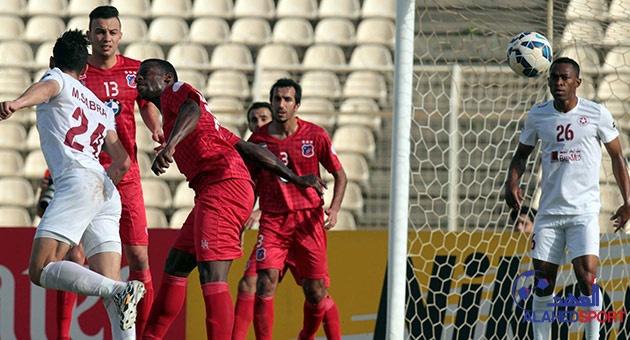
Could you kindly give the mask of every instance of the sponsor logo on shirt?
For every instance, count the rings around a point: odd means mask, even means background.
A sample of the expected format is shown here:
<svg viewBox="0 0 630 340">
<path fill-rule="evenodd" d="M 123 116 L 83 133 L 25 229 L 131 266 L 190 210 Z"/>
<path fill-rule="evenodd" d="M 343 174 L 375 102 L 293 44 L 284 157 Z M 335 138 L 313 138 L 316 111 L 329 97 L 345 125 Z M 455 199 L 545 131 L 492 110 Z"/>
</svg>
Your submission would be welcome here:
<svg viewBox="0 0 630 340">
<path fill-rule="evenodd" d="M 201 248 L 204 249 L 209 249 L 209 244 L 207 240 L 201 240 Z"/>
<path fill-rule="evenodd" d="M 106 105 L 111 108 L 115 115 L 116 117 L 120 112 L 121 106 L 120 102 L 117 99 L 111 98 L 106 101 L 105 102 Z"/>
<path fill-rule="evenodd" d="M 578 120 L 578 124 L 581 126 L 587 126 L 589 122 L 589 118 L 585 116 L 579 116 Z"/>
<path fill-rule="evenodd" d="M 313 146 L 313 141 L 309 140 L 303 140 L 302 142 L 302 146 L 301 148 L 303 157 L 310 158 L 314 156 L 315 155 L 314 144 Z"/>
<path fill-rule="evenodd" d="M 559 162 L 577 162 L 581 161 L 581 150 L 576 149 L 573 149 L 569 150 L 551 151 L 551 161 L 552 163 Z"/>
</svg>

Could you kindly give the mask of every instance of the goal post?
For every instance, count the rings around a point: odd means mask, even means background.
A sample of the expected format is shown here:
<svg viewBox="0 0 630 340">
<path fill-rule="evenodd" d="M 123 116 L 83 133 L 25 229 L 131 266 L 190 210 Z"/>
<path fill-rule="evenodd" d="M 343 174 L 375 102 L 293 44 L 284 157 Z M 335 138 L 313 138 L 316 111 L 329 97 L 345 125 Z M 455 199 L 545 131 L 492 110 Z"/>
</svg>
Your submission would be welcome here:
<svg viewBox="0 0 630 340">
<path fill-rule="evenodd" d="M 518 145 L 518 138 L 529 108 L 549 99 L 545 76 L 534 78 L 519 77 L 506 65 L 506 49 L 511 37 L 523 31 L 536 31 L 545 35 L 553 45 L 554 57 L 569 56 L 581 64 L 583 82 L 577 92 L 581 97 L 603 103 L 611 110 L 620 130 L 624 153 L 630 157 L 628 132 L 630 117 L 630 42 L 620 33 L 607 35 L 630 18 L 614 20 L 612 14 L 621 15 L 612 7 L 624 1 L 588 0 L 526 0 L 507 1 L 485 0 L 397 0 L 397 5 L 390 193 L 386 339 L 442 339 L 481 338 L 494 339 L 529 338 L 530 324 L 523 321 L 524 313 L 510 291 L 520 274 L 532 269 L 528 234 L 515 232 L 509 217 L 510 211 L 504 202 L 503 190 L 511 158 Z M 599 280 L 605 297 L 604 309 L 608 311 L 630 311 L 630 290 L 626 282 L 630 275 L 630 255 L 626 254 L 630 241 L 627 235 L 613 234 L 609 218 L 621 201 L 610 167 L 610 159 L 604 156 L 600 179 L 602 201 Z M 525 196 L 524 205 L 537 208 L 540 183 L 540 151 L 538 145 L 530 157 L 520 184 Z M 569 261 L 560 266 L 556 295 L 578 292 Z M 630 321 L 617 321 L 601 325 L 606 339 L 630 339 Z M 553 328 L 555 338 L 579 339 L 583 330 L 579 323 L 567 324 L 556 323 Z"/>
</svg>

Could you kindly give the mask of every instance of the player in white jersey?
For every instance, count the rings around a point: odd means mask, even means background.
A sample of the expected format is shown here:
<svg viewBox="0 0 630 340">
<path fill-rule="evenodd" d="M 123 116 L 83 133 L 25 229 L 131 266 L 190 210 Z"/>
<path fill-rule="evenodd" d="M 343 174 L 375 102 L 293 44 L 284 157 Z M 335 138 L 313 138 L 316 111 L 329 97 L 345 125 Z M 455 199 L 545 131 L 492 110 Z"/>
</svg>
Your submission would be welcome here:
<svg viewBox="0 0 630 340">
<path fill-rule="evenodd" d="M 579 66 L 573 59 L 559 58 L 553 62 L 549 72 L 548 86 L 554 99 L 532 107 L 521 133 L 519 145 L 511 161 L 505 186 L 505 202 L 513 209 L 520 209 L 524 197 L 518 183 L 526 167 L 528 156 L 532 153 L 537 141 L 541 141 L 543 175 L 541 184 L 542 194 L 532 236 L 531 254 L 537 280 L 547 279 L 548 287 L 537 283 L 533 303 L 534 318 L 540 320 L 536 315 L 553 315 L 553 294 L 558 268 L 566 248 L 568 248 L 581 295 L 591 297 L 594 293 L 601 296 L 601 292 L 592 292 L 596 282 L 599 250 L 599 228 L 598 217 L 600 206 L 599 174 L 602 156 L 600 141 L 605 147 L 612 160 L 612 169 L 624 203 L 611 218 L 615 231 L 621 230 L 630 217 L 630 179 L 628 175 L 626 162 L 611 113 L 602 105 L 577 96 L 577 89 L 581 83 Z M 533 327 L 535 340 L 549 339 L 551 322 L 534 322 Z M 586 339 L 599 339 L 599 324 L 596 319 L 586 323 Z M 594 312 L 601 311 L 602 306 L 600 297 L 597 303 L 582 309 Z"/>
<path fill-rule="evenodd" d="M 144 286 L 140 281 L 120 282 L 121 243 L 118 228 L 121 209 L 120 197 L 115 186 L 122 178 L 129 167 L 130 160 L 115 131 L 114 113 L 89 90 L 79 82 L 79 75 L 85 72 L 88 55 L 86 36 L 76 29 L 65 33 L 56 41 L 50 63 L 51 69 L 45 73 L 41 80 L 31 86 L 17 99 L 0 103 L 0 121 L 10 118 L 14 112 L 22 108 L 37 105 L 36 114 L 42 149 L 56 187 L 56 191 L 36 231 L 29 266 L 29 275 L 32 282 L 45 288 L 70 291 L 80 294 L 102 297 L 112 324 L 112 336 L 117 339 L 135 338 L 134 326 L 137 303 L 144 295 Z M 71 247 L 77 246 L 79 242 L 83 244 L 89 263 L 90 270 L 73 262 L 61 260 Z M 98 158 L 101 148 L 114 159 L 107 171 L 100 165 Z"/>
</svg>

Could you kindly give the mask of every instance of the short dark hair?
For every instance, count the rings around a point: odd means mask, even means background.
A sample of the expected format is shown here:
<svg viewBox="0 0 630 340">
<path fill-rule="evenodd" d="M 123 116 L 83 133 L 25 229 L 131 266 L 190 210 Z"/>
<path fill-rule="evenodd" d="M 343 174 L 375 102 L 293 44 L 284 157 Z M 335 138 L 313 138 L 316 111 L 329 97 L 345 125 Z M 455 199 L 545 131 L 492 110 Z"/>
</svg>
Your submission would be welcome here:
<svg viewBox="0 0 630 340">
<path fill-rule="evenodd" d="M 143 61 L 142 60 L 141 66 L 147 64 L 155 64 L 162 72 L 167 73 L 172 73 L 173 75 L 173 82 L 178 82 L 178 76 L 176 71 L 173 65 L 169 62 L 165 60 L 161 59 L 154 58 L 150 58 Z"/>
<path fill-rule="evenodd" d="M 268 102 L 253 102 L 250 106 L 246 112 L 246 117 L 248 122 L 249 120 L 249 115 L 251 111 L 261 108 L 266 108 L 271 112 L 273 112 L 273 110 L 271 106 Z"/>
<path fill-rule="evenodd" d="M 550 68 L 557 64 L 570 64 L 573 68 L 576 73 L 577 78 L 579 78 L 580 74 L 580 67 L 578 63 L 574 60 L 568 57 L 561 57 L 554 60 L 551 65 Z"/>
<path fill-rule="evenodd" d="M 528 216 L 533 222 L 535 218 L 537 213 L 537 210 L 533 208 L 523 205 L 520 210 L 512 210 L 510 213 L 510 218 L 512 222 L 516 222 L 519 216 L 524 214 Z"/>
<path fill-rule="evenodd" d="M 77 73 L 77 74 L 81 72 L 87 62 L 89 54 L 88 53 L 87 47 L 90 43 L 85 34 L 81 30 L 75 29 L 64 32 L 62 36 L 57 39 L 53 49 L 53 56 L 55 63 L 55 67 L 65 71 L 72 71 Z"/>
<path fill-rule="evenodd" d="M 107 5 L 103 6 L 99 6 L 92 10 L 89 15 L 89 27 L 90 29 L 92 24 L 93 20 L 100 19 L 105 19 L 116 18 L 120 22 L 119 16 L 119 12 L 116 7 Z"/>
<path fill-rule="evenodd" d="M 293 80 L 289 78 L 281 78 L 276 81 L 272 86 L 270 92 L 270 96 L 269 101 L 271 102 L 274 94 L 274 90 L 277 88 L 288 87 L 293 87 L 295 91 L 295 100 L 296 104 L 300 104 L 301 102 L 302 91 L 301 87 L 298 83 Z"/>
</svg>

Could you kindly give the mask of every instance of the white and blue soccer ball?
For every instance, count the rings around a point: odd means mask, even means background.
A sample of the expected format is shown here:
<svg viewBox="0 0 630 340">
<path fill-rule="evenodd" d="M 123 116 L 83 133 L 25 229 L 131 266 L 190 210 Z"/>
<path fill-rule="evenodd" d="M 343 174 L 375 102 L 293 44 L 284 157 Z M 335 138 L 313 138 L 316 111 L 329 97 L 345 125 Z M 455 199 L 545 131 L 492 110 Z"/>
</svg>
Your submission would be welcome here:
<svg viewBox="0 0 630 340">
<path fill-rule="evenodd" d="M 520 33 L 511 39 L 507 49 L 507 56 L 508 64 L 513 71 L 522 76 L 529 77 L 536 77 L 548 70 L 553 60 L 552 53 L 552 48 L 547 38 L 540 33 L 527 31 Z"/>
</svg>

